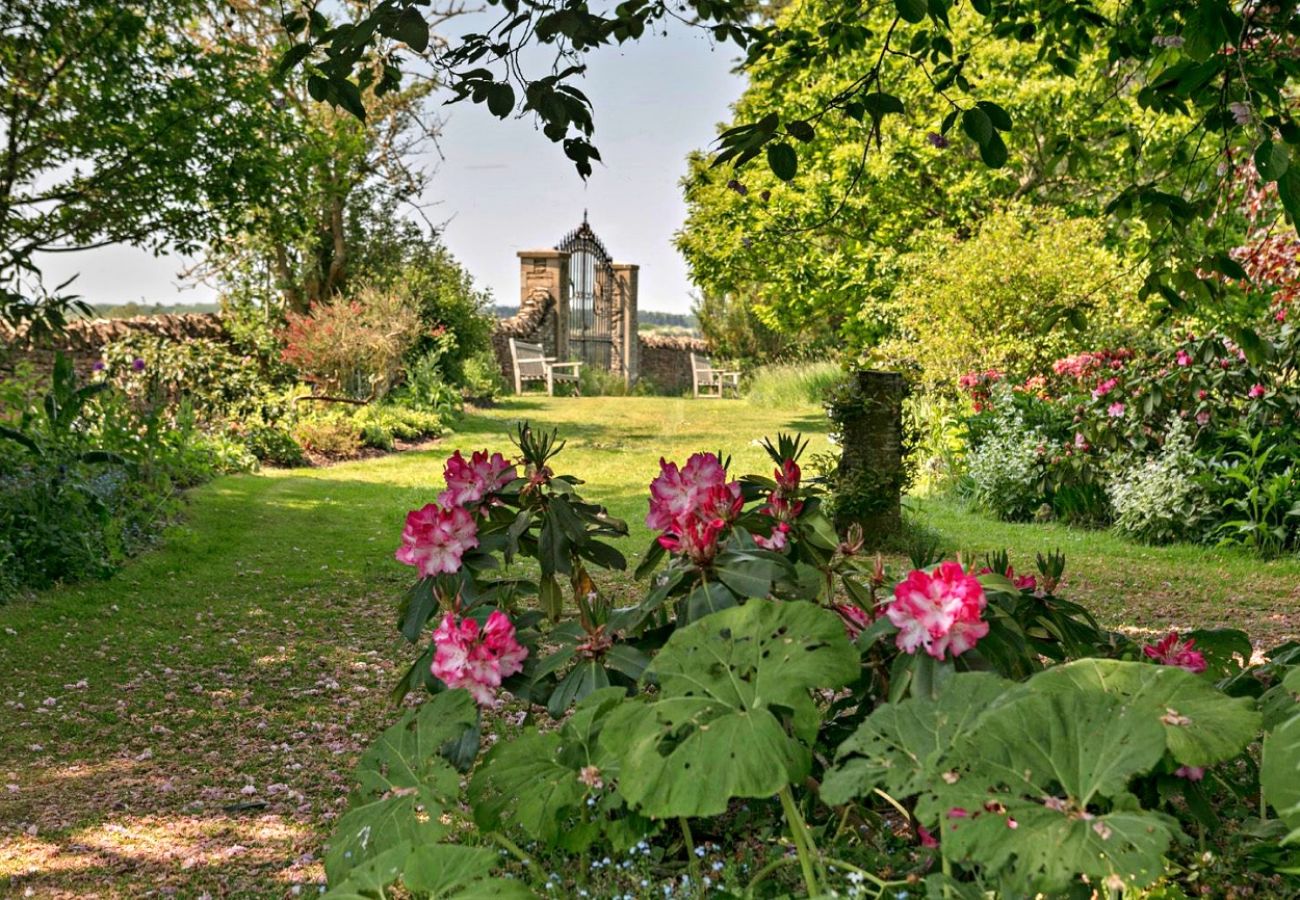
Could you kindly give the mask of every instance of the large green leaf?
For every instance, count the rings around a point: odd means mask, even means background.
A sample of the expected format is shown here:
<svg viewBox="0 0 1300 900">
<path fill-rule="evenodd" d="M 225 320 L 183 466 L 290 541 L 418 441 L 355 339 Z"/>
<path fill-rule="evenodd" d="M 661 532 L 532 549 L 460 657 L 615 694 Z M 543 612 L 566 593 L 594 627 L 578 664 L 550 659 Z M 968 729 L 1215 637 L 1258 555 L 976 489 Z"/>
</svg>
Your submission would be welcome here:
<svg viewBox="0 0 1300 900">
<path fill-rule="evenodd" d="M 980 715 L 1012 686 L 1010 682 L 988 673 L 966 673 L 947 680 L 938 699 L 922 696 L 878 707 L 836 751 L 836 765 L 826 772 L 820 791 L 822 799 L 831 804 L 843 804 L 854 797 L 863 796 L 879 787 L 896 798 L 920 794 L 941 777 L 941 757 L 959 737 L 967 733 Z"/>
<path fill-rule="evenodd" d="M 386 730 L 362 756 L 356 770 L 357 786 L 351 795 L 349 807 L 336 826 L 325 859 L 326 874 L 331 885 L 343 880 L 354 867 L 407 840 L 416 846 L 438 840 L 447 830 L 439 821 L 439 812 L 459 791 L 459 775 L 439 752 L 444 746 L 456 743 L 477 724 L 477 708 L 467 691 L 457 690 L 439 693 L 416 710 L 407 711 L 397 723 Z"/>
<path fill-rule="evenodd" d="M 399 881 L 412 893 L 437 900 L 477 900 L 481 898 L 528 898 L 536 896 L 518 881 L 488 877 L 499 856 L 491 849 L 438 844 L 415 844 L 403 841 L 350 871 L 348 878 L 324 895 L 329 900 L 356 900 L 384 895 L 384 890 Z"/>
<path fill-rule="evenodd" d="M 1143 709 L 1091 685 L 1069 692 L 1024 690 L 986 712 L 945 759 L 946 770 L 935 786 L 936 798 L 922 797 L 917 814 L 925 822 L 942 822 L 944 847 L 950 857 L 978 863 L 1012 897 L 1065 890 L 1082 873 L 1097 883 L 1117 876 L 1127 884 L 1147 885 L 1163 872 L 1163 855 L 1175 827 L 1166 816 L 1140 810 L 1127 790 L 1130 779 L 1153 768 L 1165 753 L 1165 737 L 1160 722 Z"/>
<path fill-rule="evenodd" d="M 1295 715 L 1272 730 L 1264 739 L 1260 778 L 1261 788 L 1265 798 L 1292 832 L 1290 840 L 1300 836 L 1300 704 Z M 1300 692 L 1300 668 L 1295 668 L 1287 674 L 1281 686 L 1287 692 Z"/>
<path fill-rule="evenodd" d="M 1262 720 L 1251 698 L 1231 698 L 1218 691 L 1208 680 L 1177 667 L 1103 659 L 1084 659 L 1040 673 L 1029 684 L 1036 691 L 1062 693 L 1097 688 L 1125 703 L 1139 713 L 1162 725 L 1168 750 L 1180 764 L 1198 766 L 1210 765 L 1234 757 L 1259 733 Z"/>
<path fill-rule="evenodd" d="M 645 834 L 645 826 L 611 828 L 604 820 L 591 829 L 576 826 L 577 815 L 589 797 L 605 801 L 600 810 L 627 819 L 615 787 L 619 780 L 618 758 L 599 740 L 611 712 L 624 702 L 626 690 L 618 687 L 598 691 L 582 701 L 562 728 L 542 734 L 532 728 L 513 740 L 499 742 L 488 752 L 471 782 L 468 793 L 477 826 L 486 831 L 516 824 L 536 840 L 578 851 L 604 834 L 613 849 L 622 850 Z M 584 768 L 603 782 L 598 790 L 581 778 Z"/>
<path fill-rule="evenodd" d="M 768 797 L 809 773 L 811 758 L 809 746 L 817 731 L 820 716 L 808 693 L 811 689 L 841 687 L 859 674 L 859 659 L 836 615 L 806 602 L 755 601 L 708 616 L 674 632 L 646 673 L 658 678 L 660 699 L 648 704 L 626 704 L 612 715 L 605 731 L 621 754 L 620 790 L 629 801 L 654 817 L 715 815 L 722 812 L 733 797 Z"/>
</svg>

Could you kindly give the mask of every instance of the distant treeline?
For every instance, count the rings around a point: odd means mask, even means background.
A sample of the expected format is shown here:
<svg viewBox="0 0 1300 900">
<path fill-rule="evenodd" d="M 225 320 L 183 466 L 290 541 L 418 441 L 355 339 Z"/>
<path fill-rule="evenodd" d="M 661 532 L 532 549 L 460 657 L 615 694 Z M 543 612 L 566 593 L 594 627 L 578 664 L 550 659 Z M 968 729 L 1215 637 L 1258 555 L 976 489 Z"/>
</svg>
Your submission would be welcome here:
<svg viewBox="0 0 1300 900">
<path fill-rule="evenodd" d="M 128 302 L 123 304 L 89 304 L 97 318 L 127 318 L 139 316 L 151 316 L 186 313 L 215 313 L 221 309 L 218 303 L 182 303 L 172 304 Z"/>
<path fill-rule="evenodd" d="M 640 329 L 644 330 L 648 328 L 676 328 L 698 332 L 699 326 L 697 318 L 692 314 L 681 314 L 642 310 L 638 310 L 638 322 Z M 498 304 L 492 308 L 495 315 L 500 318 L 508 318 L 518 313 L 518 306 L 502 305 Z"/>
</svg>

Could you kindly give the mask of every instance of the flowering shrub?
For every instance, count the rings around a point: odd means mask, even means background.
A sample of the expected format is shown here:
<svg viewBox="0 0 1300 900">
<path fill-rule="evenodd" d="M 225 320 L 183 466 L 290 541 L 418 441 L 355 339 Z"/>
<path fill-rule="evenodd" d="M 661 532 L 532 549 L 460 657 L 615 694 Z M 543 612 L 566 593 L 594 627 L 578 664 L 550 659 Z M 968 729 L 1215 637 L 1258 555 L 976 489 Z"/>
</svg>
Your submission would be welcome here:
<svg viewBox="0 0 1300 900">
<path fill-rule="evenodd" d="M 305 314 L 289 312 L 286 316 L 286 326 L 280 336 L 283 342 L 282 360 L 297 368 L 304 377 L 318 386 L 323 393 L 370 399 L 382 398 L 396 384 L 401 374 L 403 359 L 420 336 L 421 324 L 417 314 L 399 291 L 362 288 L 351 298 L 316 304 Z"/>
<path fill-rule="evenodd" d="M 771 476 L 732 476 L 728 459 L 711 452 L 662 463 L 649 491 L 647 521 L 658 533 L 637 570 L 649 582 L 639 602 L 615 608 L 596 579 L 600 568 L 623 568 L 624 558 L 611 544 L 626 528 L 577 494 L 581 481 L 552 470 L 561 441 L 521 426 L 514 459 L 484 450 L 450 457 L 437 501 L 409 513 L 396 555 L 421 575 L 400 612 L 402 633 L 424 646 L 397 693 L 424 686 L 434 697 L 403 715 L 360 760 L 356 789 L 324 856 L 332 897 L 371 896 L 400 881 L 406 895 L 445 896 L 453 883 L 476 896 L 520 896 L 555 888 L 538 859 L 586 873 L 609 865 L 611 853 L 646 854 L 689 895 L 707 894 L 726 862 L 702 872 L 696 835 L 739 837 L 756 853 L 753 875 L 735 891 L 748 896 L 896 896 L 923 888 L 931 896 L 1022 896 L 1180 888 L 1191 868 L 1184 829 L 1221 842 L 1220 816 L 1262 789 L 1279 826 L 1215 846 L 1257 860 L 1280 891 L 1292 861 L 1276 842 L 1300 823 L 1293 768 L 1300 763 L 1300 646 L 1283 646 L 1252 665 L 1253 647 L 1239 631 L 1196 631 L 1144 645 L 1102 629 L 1082 607 L 1058 597 L 1066 562 L 1059 553 L 1038 556 L 1036 574 L 1018 573 L 1004 552 L 977 568 L 957 560 L 918 561 L 902 573 L 862 554 L 860 533 L 837 534 L 822 512 L 819 485 L 802 478 L 803 440 L 783 435 L 764 444 L 775 465 Z M 556 722 L 505 733 L 479 758 L 483 710 L 500 705 L 508 692 L 516 705 L 545 706 Z M 503 852 L 440 843 L 457 828 L 475 827 Z M 1263 733 L 1265 753 L 1256 767 L 1249 746 Z M 510 564 L 520 555 L 537 563 L 517 573 Z"/>
</svg>

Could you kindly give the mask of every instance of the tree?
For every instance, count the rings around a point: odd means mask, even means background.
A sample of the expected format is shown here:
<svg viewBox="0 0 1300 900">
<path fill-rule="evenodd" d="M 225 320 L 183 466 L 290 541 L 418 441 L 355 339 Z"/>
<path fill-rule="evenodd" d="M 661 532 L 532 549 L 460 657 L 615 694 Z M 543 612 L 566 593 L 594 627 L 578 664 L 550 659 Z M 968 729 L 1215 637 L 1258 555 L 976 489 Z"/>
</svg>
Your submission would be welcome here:
<svg viewBox="0 0 1300 900">
<path fill-rule="evenodd" d="M 1114 102 L 1134 100 L 1144 113 L 1191 122 L 1164 159 L 1152 159 L 1138 178 L 1127 172 L 1113 190 L 1106 212 L 1143 219 L 1158 249 L 1142 292 L 1171 304 L 1223 298 L 1243 271 L 1225 252 L 1203 253 L 1201 242 L 1177 240 L 1197 222 L 1212 222 L 1222 194 L 1225 161 L 1254 157 L 1265 180 L 1275 183 L 1289 218 L 1300 216 L 1300 164 L 1291 166 L 1292 148 L 1300 146 L 1300 129 L 1289 98 L 1297 67 L 1291 48 L 1296 6 L 1238 5 L 1225 0 L 1163 0 L 1149 5 L 1085 0 L 970 0 L 973 28 L 963 35 L 952 24 L 968 6 L 945 0 L 897 0 L 864 4 L 827 4 L 808 22 L 753 20 L 751 0 L 637 0 L 597 13 L 586 0 L 501 0 L 502 16 L 488 31 L 468 35 L 436 57 L 460 98 L 485 103 L 502 118 L 516 109 L 515 85 L 522 89 L 521 111 L 534 115 L 585 176 L 599 153 L 589 140 L 593 129 L 590 103 L 570 82 L 582 73 L 585 54 L 602 45 L 633 40 L 668 19 L 684 19 L 746 49 L 745 69 L 766 64 L 777 76 L 792 80 L 817 75 L 851 54 L 860 61 L 816 107 L 794 117 L 765 109 L 723 133 L 711 165 L 738 170 L 762 156 L 775 177 L 791 182 L 802 167 L 801 145 L 821 133 L 847 137 L 865 160 L 884 145 L 887 120 L 908 111 L 897 90 L 897 61 L 924 77 L 942 109 L 931 127 L 944 140 L 967 143 L 990 169 L 1001 169 L 1009 160 L 1008 136 L 1027 121 L 1019 109 L 1006 109 L 986 94 L 982 74 L 971 65 L 973 50 L 988 42 L 1028 45 L 1040 60 L 1066 77 L 1095 74 L 1098 66 L 1122 75 Z M 427 41 L 419 0 L 380 0 L 364 16 L 331 29 L 297 13 L 286 18 L 288 30 L 301 38 L 285 59 L 308 66 L 322 98 L 363 116 L 359 89 L 372 87 L 378 96 L 401 84 L 401 48 L 378 40 L 402 41 L 421 49 Z M 521 51 L 532 42 L 553 49 L 557 60 L 548 74 L 533 78 L 521 65 Z M 1061 147 L 1062 164 L 1070 168 L 1088 149 Z"/>
<path fill-rule="evenodd" d="M 266 174 L 255 136 L 274 115 L 264 74 L 246 67 L 241 52 L 224 39 L 222 23 L 194 0 L 122 4 L 105 0 L 38 0 L 0 5 L 0 303 L 0 320 L 57 326 L 71 299 L 43 286 L 36 254 L 73 252 L 119 242 L 161 251 L 193 252 L 239 217 L 244 198 L 260 194 Z"/>
<path fill-rule="evenodd" d="M 970 98 L 955 85 L 942 96 L 908 58 L 892 59 L 886 73 L 905 109 L 881 122 L 879 146 L 867 145 L 873 125 L 865 121 L 851 137 L 822 128 L 801 141 L 799 173 L 787 183 L 765 168 L 715 169 L 705 154 L 694 155 L 685 187 L 689 215 L 675 242 L 690 264 L 694 280 L 708 293 L 733 295 L 769 327 L 792 334 L 814 327 L 863 349 L 892 334 L 895 321 L 887 309 L 908 255 L 946 234 L 970 235 L 993 209 L 1010 202 L 1052 206 L 1074 216 L 1099 216 L 1110 199 L 1117 174 L 1130 180 L 1149 177 L 1147 152 L 1161 155 L 1191 123 L 1144 113 L 1132 97 L 1114 99 L 1121 77 L 1088 56 L 1088 73 L 1070 78 L 1038 58 L 1034 46 L 1013 42 L 989 42 L 975 48 L 966 63 L 998 110 L 1017 109 L 1017 126 L 1006 131 L 1007 164 L 994 170 L 985 165 L 976 146 L 938 133 L 946 103 Z M 808 118 L 825 105 L 873 47 L 832 58 L 817 70 L 792 79 L 785 66 L 761 60 L 748 69 L 749 86 L 734 110 L 737 123 L 771 110 L 784 119 Z M 806 2 L 777 19 L 785 28 L 812 28 L 826 13 L 825 2 Z M 1149 238 L 1144 227 L 1117 222 L 1103 240 L 1125 247 Z M 964 41 L 982 19 L 971 11 L 955 11 L 950 22 L 954 39 Z M 890 20 L 880 11 L 876 28 L 887 28 Z"/>
</svg>

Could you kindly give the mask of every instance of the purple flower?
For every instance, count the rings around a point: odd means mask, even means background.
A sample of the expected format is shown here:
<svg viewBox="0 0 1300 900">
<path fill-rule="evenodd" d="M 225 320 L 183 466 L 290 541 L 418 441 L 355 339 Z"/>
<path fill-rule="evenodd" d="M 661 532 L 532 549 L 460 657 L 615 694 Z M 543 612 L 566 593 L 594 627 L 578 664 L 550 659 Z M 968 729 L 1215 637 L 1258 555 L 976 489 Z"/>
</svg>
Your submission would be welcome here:
<svg viewBox="0 0 1300 900">
<path fill-rule="evenodd" d="M 934 132 L 927 133 L 927 140 L 931 146 L 940 149 L 947 148 L 950 144 L 949 140 L 944 135 Z"/>
<path fill-rule="evenodd" d="M 92 367 L 93 371 L 100 372 L 104 370 L 106 366 L 103 360 L 96 360 Z"/>
<path fill-rule="evenodd" d="M 131 367 L 134 372 L 142 372 L 145 368 L 145 361 L 141 358 L 137 357 L 132 360 Z"/>
</svg>

